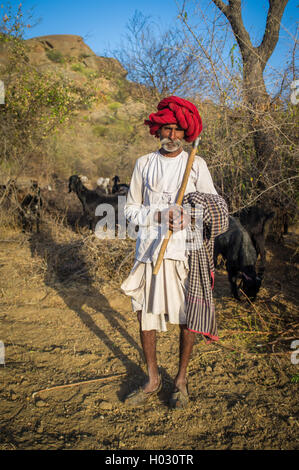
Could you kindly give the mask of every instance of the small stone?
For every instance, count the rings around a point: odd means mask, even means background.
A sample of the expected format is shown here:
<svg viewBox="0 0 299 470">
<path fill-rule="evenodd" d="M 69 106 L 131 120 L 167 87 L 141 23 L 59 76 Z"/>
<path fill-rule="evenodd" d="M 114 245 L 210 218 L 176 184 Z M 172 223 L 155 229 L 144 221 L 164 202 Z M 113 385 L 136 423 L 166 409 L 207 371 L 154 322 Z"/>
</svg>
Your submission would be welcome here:
<svg viewBox="0 0 299 470">
<path fill-rule="evenodd" d="M 42 400 L 37 400 L 35 404 L 37 407 L 42 407 L 46 406 L 46 403 Z"/>
<path fill-rule="evenodd" d="M 213 370 L 211 366 L 207 366 L 205 371 L 209 373 L 213 371 Z"/>
<path fill-rule="evenodd" d="M 102 401 L 98 406 L 100 409 L 105 410 L 111 410 L 113 407 L 111 403 L 104 401 Z"/>
<path fill-rule="evenodd" d="M 37 431 L 36 429 L 37 433 L 41 433 L 40 434 L 44 432 L 44 428 L 43 424 L 40 424 L 37 429 Z"/>
<path fill-rule="evenodd" d="M 288 421 L 289 425 L 293 425 L 296 424 L 296 419 L 292 416 L 291 415 L 288 419 Z"/>
</svg>

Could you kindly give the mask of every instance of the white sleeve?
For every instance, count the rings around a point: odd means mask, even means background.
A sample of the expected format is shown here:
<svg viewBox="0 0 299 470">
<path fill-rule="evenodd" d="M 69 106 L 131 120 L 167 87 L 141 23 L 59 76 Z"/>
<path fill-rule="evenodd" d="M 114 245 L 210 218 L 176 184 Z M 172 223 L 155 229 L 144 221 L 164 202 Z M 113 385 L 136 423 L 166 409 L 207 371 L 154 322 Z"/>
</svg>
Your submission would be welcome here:
<svg viewBox="0 0 299 470">
<path fill-rule="evenodd" d="M 204 159 L 200 157 L 198 158 L 197 159 L 198 165 L 197 169 L 198 173 L 197 172 L 196 190 L 199 192 L 211 194 L 218 194 L 214 186 L 214 185 L 210 172 Z"/>
<path fill-rule="evenodd" d="M 146 226 L 150 225 L 153 221 L 153 217 L 154 213 L 153 209 L 148 206 L 143 206 L 143 194 L 144 186 L 143 188 L 142 168 L 138 159 L 135 165 L 125 206 L 124 211 L 126 219 L 136 225 L 142 226 Z"/>
</svg>

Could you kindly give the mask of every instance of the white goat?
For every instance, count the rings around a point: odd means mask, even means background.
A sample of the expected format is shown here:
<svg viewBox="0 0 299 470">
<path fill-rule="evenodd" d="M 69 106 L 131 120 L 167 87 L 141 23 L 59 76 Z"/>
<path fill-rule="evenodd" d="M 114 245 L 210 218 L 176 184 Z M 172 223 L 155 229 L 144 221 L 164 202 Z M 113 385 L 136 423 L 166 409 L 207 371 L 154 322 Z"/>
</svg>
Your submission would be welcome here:
<svg viewBox="0 0 299 470">
<path fill-rule="evenodd" d="M 109 194 L 109 188 L 108 190 L 110 183 L 110 178 L 99 177 L 97 181 L 97 186 L 101 189 L 107 194 Z"/>
</svg>

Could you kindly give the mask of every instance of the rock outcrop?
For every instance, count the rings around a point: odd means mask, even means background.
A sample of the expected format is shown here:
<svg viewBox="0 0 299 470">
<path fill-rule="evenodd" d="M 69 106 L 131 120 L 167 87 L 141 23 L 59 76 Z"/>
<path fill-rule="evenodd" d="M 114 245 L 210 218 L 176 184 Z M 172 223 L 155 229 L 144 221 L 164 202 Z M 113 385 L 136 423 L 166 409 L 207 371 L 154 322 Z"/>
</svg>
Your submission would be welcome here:
<svg viewBox="0 0 299 470">
<path fill-rule="evenodd" d="M 41 67 L 55 65 L 55 66 L 73 64 L 79 64 L 102 75 L 114 73 L 112 75 L 124 78 L 128 75 L 126 71 L 116 59 L 97 56 L 85 42 L 81 36 L 73 35 L 47 35 L 26 40 L 25 43 L 28 47 L 27 55 L 30 63 L 36 67 Z M 6 65 L 7 51 L 4 45 L 0 50 L 0 64 Z"/>
</svg>

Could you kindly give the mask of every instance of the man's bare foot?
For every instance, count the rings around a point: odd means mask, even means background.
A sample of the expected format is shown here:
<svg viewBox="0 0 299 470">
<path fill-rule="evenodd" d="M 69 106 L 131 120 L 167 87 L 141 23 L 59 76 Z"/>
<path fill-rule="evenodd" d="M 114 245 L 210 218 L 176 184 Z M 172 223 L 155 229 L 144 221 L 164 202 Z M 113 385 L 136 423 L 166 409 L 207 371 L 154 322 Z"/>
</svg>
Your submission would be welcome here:
<svg viewBox="0 0 299 470">
<path fill-rule="evenodd" d="M 156 387 L 152 390 L 151 389 L 153 388 L 155 381 L 151 382 L 151 386 L 149 386 L 150 384 L 146 384 L 146 390 L 144 387 L 140 387 L 135 390 L 128 395 L 125 400 L 126 404 L 135 406 L 136 405 L 141 405 L 145 403 L 149 400 L 157 395 L 161 391 L 162 387 L 162 380 L 161 376 L 158 376 L 158 383 Z"/>
<path fill-rule="evenodd" d="M 161 380 L 161 376 L 159 375 L 156 376 L 158 377 L 151 378 L 143 387 L 143 391 L 146 393 L 151 393 L 158 389 L 159 385 L 160 387 Z"/>
<path fill-rule="evenodd" d="M 187 382 L 186 380 L 182 381 L 176 380 L 174 384 L 174 389 L 171 395 L 169 400 L 169 404 L 171 408 L 184 408 L 188 405 L 189 401 L 188 387 Z"/>
<path fill-rule="evenodd" d="M 175 389 L 173 390 L 178 390 L 187 395 L 188 394 L 187 385 L 187 378 L 181 379 L 177 377 L 176 378 L 174 382 Z"/>
</svg>

